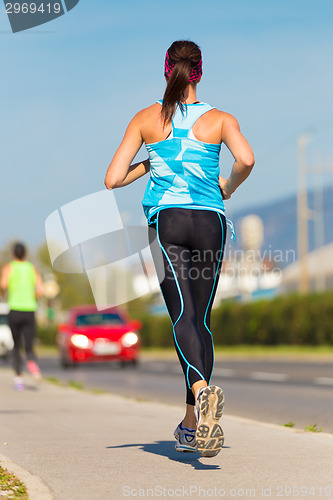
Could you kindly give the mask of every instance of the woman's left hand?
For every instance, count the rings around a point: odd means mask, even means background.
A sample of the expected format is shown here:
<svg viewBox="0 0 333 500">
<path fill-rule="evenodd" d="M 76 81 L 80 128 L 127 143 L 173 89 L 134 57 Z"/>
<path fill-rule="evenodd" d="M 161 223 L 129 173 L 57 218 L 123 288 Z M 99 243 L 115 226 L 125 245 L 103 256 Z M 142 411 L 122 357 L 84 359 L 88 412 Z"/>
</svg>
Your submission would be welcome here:
<svg viewBox="0 0 333 500">
<path fill-rule="evenodd" d="M 219 177 L 219 185 L 222 195 L 222 199 L 225 200 L 230 199 L 231 197 L 231 193 L 229 194 L 227 187 L 227 180 L 224 178 L 220 176 Z"/>
</svg>

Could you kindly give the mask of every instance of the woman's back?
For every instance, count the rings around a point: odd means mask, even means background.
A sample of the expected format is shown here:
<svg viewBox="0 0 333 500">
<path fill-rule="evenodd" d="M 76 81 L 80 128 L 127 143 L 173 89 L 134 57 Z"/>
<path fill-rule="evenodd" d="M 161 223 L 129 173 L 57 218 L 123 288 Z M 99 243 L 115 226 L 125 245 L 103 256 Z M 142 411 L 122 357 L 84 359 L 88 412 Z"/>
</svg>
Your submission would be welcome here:
<svg viewBox="0 0 333 500">
<path fill-rule="evenodd" d="M 36 273 L 33 264 L 24 260 L 12 260 L 10 264 L 10 270 L 8 282 L 8 302 L 11 310 L 28 311 L 35 311 L 37 308 L 37 304 L 35 295 L 36 279 Z"/>
<path fill-rule="evenodd" d="M 163 125 L 163 120 L 161 114 L 161 108 L 160 104 L 156 103 L 139 112 L 137 116 L 140 121 L 141 134 L 143 141 L 147 144 L 149 144 L 165 140 L 168 137 L 172 130 L 172 125 L 170 121 L 164 128 Z M 213 108 L 198 119 L 194 125 L 192 131 L 196 139 L 203 142 L 215 144 L 220 144 L 222 141 L 222 127 L 224 119 L 229 116 L 228 114 Z"/>
<path fill-rule="evenodd" d="M 199 133 L 203 140 L 199 140 L 194 131 L 198 132 L 196 125 L 206 116 L 215 110 L 208 104 L 200 102 L 183 105 L 183 109 L 177 106 L 175 113 L 171 120 L 171 130 L 165 131 L 163 135 L 158 127 L 157 118 L 153 116 L 155 128 L 150 128 L 147 121 L 147 137 L 152 139 L 151 143 L 146 142 L 150 165 L 150 178 L 147 186 L 142 204 L 149 224 L 153 220 L 153 216 L 162 209 L 172 206 L 184 206 L 188 208 L 204 208 L 212 210 L 217 210 L 224 214 L 224 206 L 218 180 L 219 174 L 219 155 L 222 141 L 212 142 L 212 132 L 207 133 L 201 125 L 204 134 Z M 158 105 L 161 110 L 163 102 L 159 100 Z M 162 137 L 162 140 L 153 140 Z"/>
</svg>

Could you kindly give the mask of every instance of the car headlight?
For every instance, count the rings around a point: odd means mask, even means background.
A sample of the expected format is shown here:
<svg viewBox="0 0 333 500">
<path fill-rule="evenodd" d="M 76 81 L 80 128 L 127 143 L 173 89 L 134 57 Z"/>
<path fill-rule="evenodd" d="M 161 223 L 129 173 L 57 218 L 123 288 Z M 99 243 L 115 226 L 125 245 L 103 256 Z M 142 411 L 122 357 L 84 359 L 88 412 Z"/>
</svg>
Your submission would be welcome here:
<svg viewBox="0 0 333 500">
<path fill-rule="evenodd" d="M 71 336 L 71 341 L 73 345 L 79 348 L 85 349 L 89 347 L 90 342 L 88 338 L 84 335 L 80 334 L 75 334 Z"/>
<path fill-rule="evenodd" d="M 122 342 L 125 347 L 130 347 L 137 343 L 139 339 L 137 334 L 133 332 L 127 332 L 122 338 Z"/>
</svg>

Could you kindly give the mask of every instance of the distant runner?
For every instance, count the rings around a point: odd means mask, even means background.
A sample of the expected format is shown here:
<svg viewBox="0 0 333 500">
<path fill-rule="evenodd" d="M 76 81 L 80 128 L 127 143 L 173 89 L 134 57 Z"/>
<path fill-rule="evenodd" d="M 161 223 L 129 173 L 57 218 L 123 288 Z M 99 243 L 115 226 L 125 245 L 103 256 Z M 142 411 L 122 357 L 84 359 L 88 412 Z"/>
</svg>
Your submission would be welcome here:
<svg viewBox="0 0 333 500">
<path fill-rule="evenodd" d="M 202 77 L 202 60 L 200 48 L 193 41 L 175 41 L 166 52 L 164 74 L 167 84 L 163 99 L 137 113 L 128 126 L 122 142 L 112 160 L 105 177 L 105 185 L 109 189 L 125 186 L 149 172 L 150 176 L 142 203 L 149 228 L 149 239 L 157 273 L 161 253 L 163 257 L 164 273 L 160 280 L 161 290 L 172 322 L 174 343 L 184 373 L 186 386 L 186 415 L 173 434 L 177 440 L 176 450 L 186 452 L 199 451 L 203 457 L 213 457 L 221 450 L 224 439 L 222 429 L 218 422 L 223 413 L 224 397 L 222 389 L 210 384 L 214 361 L 213 337 L 210 328 L 210 315 L 219 279 L 228 224 L 234 234 L 232 223 L 226 218 L 223 200 L 228 200 L 238 187 L 249 175 L 254 164 L 254 157 L 251 148 L 241 132 L 237 121 L 233 116 L 197 99 L 195 89 Z M 230 176 L 226 179 L 220 176 L 219 157 L 222 142 L 229 148 L 235 160 Z M 149 153 L 146 161 L 130 165 L 133 160 L 144 142 Z M 157 249 L 151 244 L 157 239 L 158 243 Z"/>
<path fill-rule="evenodd" d="M 40 381 L 42 377 L 33 348 L 36 333 L 35 316 L 35 312 L 37 308 L 36 298 L 43 296 L 43 285 L 41 277 L 39 273 L 31 262 L 25 260 L 26 250 L 25 246 L 21 243 L 16 243 L 13 248 L 13 260 L 4 266 L 1 273 L 0 286 L 3 291 L 8 290 L 8 303 L 10 311 L 8 316 L 14 342 L 13 357 L 13 364 L 16 375 L 14 381 L 15 389 L 19 391 L 24 389 L 22 374 L 23 363 L 20 351 L 23 342 L 25 348 L 27 361 L 27 369 L 36 381 Z"/>
</svg>

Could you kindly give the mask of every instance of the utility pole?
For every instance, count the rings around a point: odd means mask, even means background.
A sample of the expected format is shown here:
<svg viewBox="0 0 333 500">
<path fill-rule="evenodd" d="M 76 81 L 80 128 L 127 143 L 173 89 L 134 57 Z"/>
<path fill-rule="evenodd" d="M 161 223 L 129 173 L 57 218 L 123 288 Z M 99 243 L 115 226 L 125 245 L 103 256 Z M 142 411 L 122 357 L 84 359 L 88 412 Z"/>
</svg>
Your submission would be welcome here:
<svg viewBox="0 0 333 500">
<path fill-rule="evenodd" d="M 315 241 L 315 248 L 317 249 L 323 247 L 325 243 L 324 230 L 323 190 L 322 177 L 319 173 L 318 178 L 318 184 L 316 187 L 314 195 L 314 219 L 315 225 L 314 229 Z M 315 288 L 317 292 L 324 291 L 326 285 L 325 274 L 322 272 L 317 272 L 315 280 Z"/>
<path fill-rule="evenodd" d="M 298 253 L 300 270 L 299 275 L 299 291 L 302 293 L 309 293 L 309 288 L 308 256 L 308 214 L 307 191 L 307 187 L 306 176 L 307 172 L 306 163 L 306 147 L 311 138 L 307 133 L 298 137 L 298 179 L 297 202 L 297 216 L 298 238 Z"/>
<path fill-rule="evenodd" d="M 308 172 L 317 176 L 318 178 L 318 183 L 314 195 L 314 219 L 315 225 L 314 229 L 315 233 L 315 248 L 317 249 L 325 245 L 324 212 L 323 183 L 322 174 L 333 174 L 333 165 L 325 165 L 317 160 L 317 162 L 314 166 L 307 169 Z M 315 283 L 315 288 L 317 292 L 324 291 L 326 288 L 326 282 L 325 271 L 316 274 Z"/>
</svg>

